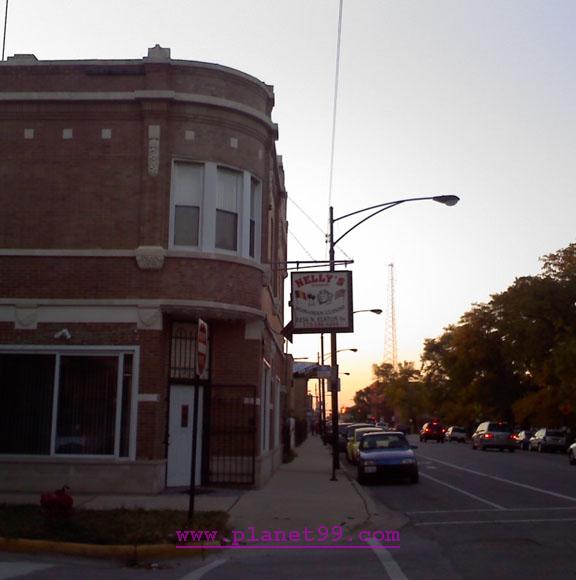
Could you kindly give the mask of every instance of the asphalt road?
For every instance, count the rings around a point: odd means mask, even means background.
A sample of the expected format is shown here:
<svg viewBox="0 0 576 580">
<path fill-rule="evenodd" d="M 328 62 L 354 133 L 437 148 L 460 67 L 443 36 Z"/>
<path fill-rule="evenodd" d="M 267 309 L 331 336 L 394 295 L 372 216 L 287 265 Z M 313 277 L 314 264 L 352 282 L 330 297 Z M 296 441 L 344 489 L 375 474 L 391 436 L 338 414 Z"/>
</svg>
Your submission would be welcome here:
<svg viewBox="0 0 576 580">
<path fill-rule="evenodd" d="M 72 558 L 5 554 L 0 558 L 0 580 L 18 577 L 34 580 L 127 580 L 150 577 L 160 580 L 303 579 L 344 578 L 354 580 L 381 578 L 393 580 L 536 580 L 576 579 L 576 467 L 570 466 L 566 455 L 523 452 L 473 451 L 470 446 L 456 443 L 420 443 L 411 435 L 412 442 L 418 445 L 417 454 L 421 476 L 418 484 L 394 481 L 361 486 L 362 491 L 377 511 L 381 505 L 405 515 L 407 523 L 401 528 L 400 550 L 334 550 L 329 553 L 312 551 L 294 553 L 279 551 L 244 552 L 237 550 L 215 554 L 204 561 L 184 560 L 163 563 L 159 569 L 131 569 L 113 562 L 78 560 Z M 354 468 L 343 459 L 342 466 L 349 474 L 354 475 Z"/>
<path fill-rule="evenodd" d="M 576 579 L 576 468 L 569 465 L 567 455 L 526 452 L 473 451 L 469 444 L 449 443 L 421 443 L 412 435 L 411 441 L 419 446 L 416 451 L 421 476 L 419 485 L 411 485 L 400 482 L 370 485 L 365 488 L 375 501 L 407 515 L 409 523 L 402 528 L 401 549 L 393 555 L 405 577 L 411 580 L 460 579 L 480 580 L 521 579 Z"/>
</svg>

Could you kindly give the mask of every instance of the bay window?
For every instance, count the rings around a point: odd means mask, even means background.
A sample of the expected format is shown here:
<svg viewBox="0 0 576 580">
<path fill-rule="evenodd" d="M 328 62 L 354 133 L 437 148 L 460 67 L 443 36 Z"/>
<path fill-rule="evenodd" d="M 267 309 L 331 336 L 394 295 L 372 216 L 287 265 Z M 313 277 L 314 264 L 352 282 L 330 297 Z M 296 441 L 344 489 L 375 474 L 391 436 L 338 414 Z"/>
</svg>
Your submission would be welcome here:
<svg viewBox="0 0 576 580">
<path fill-rule="evenodd" d="M 176 163 L 174 169 L 175 173 L 174 200 L 175 207 L 174 218 L 174 245 L 194 247 L 199 245 L 200 212 L 203 192 L 203 166 L 198 164 Z"/>
<path fill-rule="evenodd" d="M 231 254 L 260 261 L 260 250 L 258 242 L 261 230 L 261 182 L 249 172 L 236 169 L 210 162 L 203 163 L 182 161 L 178 160 L 173 163 L 170 229 L 170 247 L 175 249 Z"/>
<path fill-rule="evenodd" d="M 215 247 L 219 249 L 234 251 L 238 250 L 238 211 L 239 201 L 242 195 L 243 175 L 241 172 L 235 171 L 222 167 L 218 167 L 217 172 L 217 180 L 218 184 L 216 206 L 216 224 Z"/>
</svg>

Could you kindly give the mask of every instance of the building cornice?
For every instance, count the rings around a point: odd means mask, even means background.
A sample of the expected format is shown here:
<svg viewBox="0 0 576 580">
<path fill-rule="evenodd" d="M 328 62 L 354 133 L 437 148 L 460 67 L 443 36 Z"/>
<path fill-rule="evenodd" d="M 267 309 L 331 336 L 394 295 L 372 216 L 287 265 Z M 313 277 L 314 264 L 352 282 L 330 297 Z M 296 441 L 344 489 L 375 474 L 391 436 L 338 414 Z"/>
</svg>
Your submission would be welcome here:
<svg viewBox="0 0 576 580">
<path fill-rule="evenodd" d="M 0 257 L 71 257 L 84 258 L 88 257 L 105 258 L 136 258 L 138 250 L 110 249 L 23 249 L 0 248 Z M 175 250 L 164 250 L 164 254 L 166 258 L 181 259 L 189 259 L 224 262 L 232 264 L 246 266 L 264 273 L 266 266 L 246 258 L 230 255 L 214 253 L 199 252 Z"/>
<path fill-rule="evenodd" d="M 101 102 L 122 101 L 135 102 L 147 100 L 159 100 L 221 108 L 249 116 L 259 121 L 277 136 L 278 130 L 277 124 L 273 123 L 267 115 L 251 107 L 231 100 L 213 96 L 162 90 L 138 90 L 134 91 L 55 91 L 21 92 L 0 92 L 0 102 Z"/>
</svg>

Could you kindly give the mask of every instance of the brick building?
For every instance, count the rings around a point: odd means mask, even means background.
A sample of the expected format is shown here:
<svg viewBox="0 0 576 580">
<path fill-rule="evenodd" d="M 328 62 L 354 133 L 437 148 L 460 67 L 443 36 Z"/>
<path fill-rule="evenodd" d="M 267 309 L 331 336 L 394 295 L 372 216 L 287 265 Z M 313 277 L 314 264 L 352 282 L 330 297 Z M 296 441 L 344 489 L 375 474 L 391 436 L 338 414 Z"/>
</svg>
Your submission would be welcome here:
<svg viewBox="0 0 576 580">
<path fill-rule="evenodd" d="M 189 483 L 196 413 L 196 483 L 264 483 L 281 460 L 281 411 L 286 372 L 282 338 L 284 269 L 276 264 L 286 261 L 286 196 L 281 158 L 276 155 L 277 128 L 271 120 L 273 88 L 240 71 L 213 64 L 173 60 L 168 49 L 155 46 L 142 60 L 40 61 L 33 55 L 17 55 L 0 64 L 0 455 L 0 489 L 39 491 L 67 484 L 77 492 L 152 493 Z M 200 319 L 206 323 L 208 338 L 197 347 Z"/>
</svg>

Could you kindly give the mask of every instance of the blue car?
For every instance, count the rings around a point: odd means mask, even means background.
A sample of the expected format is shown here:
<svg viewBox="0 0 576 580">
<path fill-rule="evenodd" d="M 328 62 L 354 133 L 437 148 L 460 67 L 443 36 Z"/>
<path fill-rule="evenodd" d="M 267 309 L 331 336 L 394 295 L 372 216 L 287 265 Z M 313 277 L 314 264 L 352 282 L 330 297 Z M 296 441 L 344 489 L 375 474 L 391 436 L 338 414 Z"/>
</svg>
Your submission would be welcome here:
<svg viewBox="0 0 576 580">
<path fill-rule="evenodd" d="M 394 475 L 406 477 L 413 483 L 418 483 L 419 477 L 417 461 L 413 450 L 417 446 L 411 446 L 402 432 L 392 432 L 370 433 L 362 436 L 359 445 L 357 479 L 360 484 L 366 483 L 368 479 L 374 479 Z"/>
</svg>

